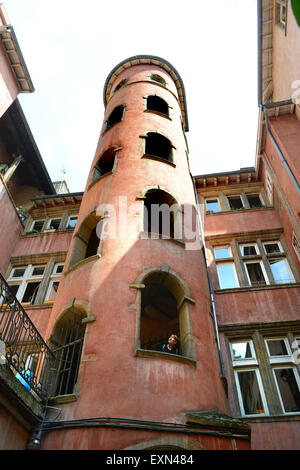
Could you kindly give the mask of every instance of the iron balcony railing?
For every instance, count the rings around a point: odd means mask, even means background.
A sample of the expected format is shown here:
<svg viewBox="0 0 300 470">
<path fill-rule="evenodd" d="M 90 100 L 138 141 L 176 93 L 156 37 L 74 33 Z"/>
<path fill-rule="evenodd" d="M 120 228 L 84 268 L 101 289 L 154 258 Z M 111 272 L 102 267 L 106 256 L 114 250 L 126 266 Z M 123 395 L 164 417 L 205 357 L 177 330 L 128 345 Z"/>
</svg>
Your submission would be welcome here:
<svg viewBox="0 0 300 470">
<path fill-rule="evenodd" d="M 55 357 L 53 353 L 49 348 L 17 299 L 10 291 L 9 286 L 0 273 L 0 364 L 7 364 L 15 374 L 16 378 L 22 383 L 27 390 L 32 390 L 40 398 L 42 402 L 46 402 L 50 393 L 51 381 L 51 375 L 53 371 L 55 363 Z"/>
</svg>

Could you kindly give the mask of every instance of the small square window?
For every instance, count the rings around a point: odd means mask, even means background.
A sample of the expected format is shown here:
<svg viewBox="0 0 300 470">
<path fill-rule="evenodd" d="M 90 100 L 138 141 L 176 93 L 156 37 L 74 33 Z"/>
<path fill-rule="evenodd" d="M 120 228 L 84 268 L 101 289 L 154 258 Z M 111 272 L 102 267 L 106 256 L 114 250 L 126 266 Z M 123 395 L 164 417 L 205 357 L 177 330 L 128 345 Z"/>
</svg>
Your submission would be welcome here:
<svg viewBox="0 0 300 470">
<path fill-rule="evenodd" d="M 255 286 L 264 285 L 268 282 L 266 280 L 267 278 L 264 269 L 261 262 L 257 261 L 258 262 L 245 262 L 246 270 L 248 278 L 249 281 L 251 285 Z"/>
<path fill-rule="evenodd" d="M 68 229 L 74 229 L 76 225 L 78 217 L 79 216 L 70 216 L 68 221 L 67 228 Z"/>
<path fill-rule="evenodd" d="M 276 357 L 287 356 L 291 353 L 288 352 L 288 347 L 284 338 L 276 338 L 274 339 L 267 339 L 266 341 L 268 352 L 270 357 Z"/>
<path fill-rule="evenodd" d="M 31 228 L 31 231 L 37 232 L 41 232 L 44 225 L 45 220 L 37 220 L 39 221 L 34 221 Z"/>
<path fill-rule="evenodd" d="M 230 247 L 226 246 L 228 247 L 224 246 L 226 247 L 216 247 L 214 248 L 215 258 L 218 259 L 225 258 L 229 258 L 232 256 Z"/>
<path fill-rule="evenodd" d="M 263 207 L 263 205 L 260 196 L 257 194 L 248 194 L 246 195 L 250 208 L 258 208 Z"/>
<path fill-rule="evenodd" d="M 230 209 L 233 210 L 237 210 L 244 209 L 244 207 L 240 196 L 228 196 L 227 198 L 229 203 Z"/>
<path fill-rule="evenodd" d="M 244 245 L 240 245 L 240 248 L 242 256 L 246 256 L 257 255 L 258 253 L 257 245 L 255 244 L 242 244 Z"/>
<path fill-rule="evenodd" d="M 206 199 L 206 210 L 209 212 L 220 212 L 220 207 L 218 199 L 217 198 L 215 199 Z"/>
<path fill-rule="evenodd" d="M 236 342 L 232 342 L 231 345 L 232 360 L 235 362 L 236 361 L 240 362 L 246 360 L 247 362 L 251 361 L 252 363 L 256 359 L 252 341 L 238 341 Z"/>
<path fill-rule="evenodd" d="M 24 276 L 26 269 L 27 268 L 14 268 L 10 276 L 10 278 L 22 278 Z"/>
<path fill-rule="evenodd" d="M 281 246 L 279 242 L 265 242 L 264 245 L 264 247 L 266 254 L 281 253 L 282 251 Z"/>
<path fill-rule="evenodd" d="M 44 273 L 45 267 L 43 266 L 39 267 L 34 267 L 32 272 L 32 276 L 42 276 Z"/>
<path fill-rule="evenodd" d="M 58 230 L 61 220 L 62 219 L 50 219 L 50 220 L 47 225 L 47 230 Z"/>
</svg>

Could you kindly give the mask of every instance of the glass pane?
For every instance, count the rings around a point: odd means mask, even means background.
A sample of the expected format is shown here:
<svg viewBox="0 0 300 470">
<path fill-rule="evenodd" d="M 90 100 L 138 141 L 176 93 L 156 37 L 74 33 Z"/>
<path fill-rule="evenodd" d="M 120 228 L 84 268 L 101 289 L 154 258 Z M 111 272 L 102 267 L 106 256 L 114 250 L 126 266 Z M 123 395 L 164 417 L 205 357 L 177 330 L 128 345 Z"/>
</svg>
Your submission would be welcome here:
<svg viewBox="0 0 300 470">
<path fill-rule="evenodd" d="M 273 276 L 276 283 L 289 283 L 294 281 L 293 277 L 291 274 L 289 270 L 285 259 L 275 259 L 273 260 L 269 260 L 270 265 Z"/>
<path fill-rule="evenodd" d="M 246 263 L 246 266 L 250 281 L 251 285 L 265 285 L 266 283 L 262 269 L 260 263 Z"/>
<path fill-rule="evenodd" d="M 232 347 L 233 357 L 234 360 L 249 358 L 251 358 L 253 357 L 249 342 L 239 342 L 237 343 L 232 343 Z"/>
<path fill-rule="evenodd" d="M 77 221 L 77 216 L 75 217 L 70 217 L 68 224 L 68 227 L 66 228 L 75 228 Z"/>
<path fill-rule="evenodd" d="M 51 229 L 55 229 L 56 231 L 59 227 L 60 223 L 60 219 L 52 219 L 49 224 L 48 228 Z"/>
<path fill-rule="evenodd" d="M 32 276 L 43 275 L 45 267 L 36 267 L 33 269 Z"/>
<path fill-rule="evenodd" d="M 276 369 L 274 370 L 279 389 L 285 412 L 300 412 L 300 394 L 298 385 L 296 381 L 295 375 L 293 369 L 289 368 L 284 369 Z"/>
<path fill-rule="evenodd" d="M 256 247 L 257 246 L 253 245 L 242 246 L 244 245 L 240 246 L 241 251 L 242 255 L 243 256 L 256 255 L 257 253 Z"/>
<path fill-rule="evenodd" d="M 64 265 L 57 265 L 56 267 L 55 265 L 54 272 L 56 274 L 62 273 Z"/>
<path fill-rule="evenodd" d="M 32 227 L 32 231 L 36 231 L 40 232 L 41 231 L 44 224 L 44 221 L 38 221 L 34 222 L 34 223 Z"/>
<path fill-rule="evenodd" d="M 50 301 L 54 300 L 56 295 L 59 283 L 60 282 L 53 282 L 52 284 L 48 298 L 49 302 Z"/>
<path fill-rule="evenodd" d="M 27 302 L 34 303 L 37 293 L 40 283 L 41 282 L 30 282 L 32 283 L 28 283 L 26 288 L 25 292 L 21 301 L 23 302 Z"/>
<path fill-rule="evenodd" d="M 10 276 L 14 278 L 19 277 L 23 277 L 23 276 L 25 272 L 25 268 L 15 268 L 13 271 L 12 276 Z"/>
<path fill-rule="evenodd" d="M 220 211 L 219 201 L 216 199 L 209 199 L 211 200 L 206 200 L 206 203 L 207 211 L 218 212 Z"/>
<path fill-rule="evenodd" d="M 279 253 L 281 252 L 280 247 L 278 243 L 266 243 L 265 245 L 264 243 L 265 250 L 267 254 L 275 253 Z"/>
<path fill-rule="evenodd" d="M 240 196 L 233 197 L 232 195 L 232 197 L 228 197 L 229 204 L 231 209 L 235 210 L 242 209 L 243 209 L 243 205 Z"/>
<path fill-rule="evenodd" d="M 264 409 L 260 393 L 256 372 L 252 370 L 253 371 L 239 371 L 238 374 L 239 383 L 243 404 L 245 414 L 247 415 L 264 413 Z"/>
<path fill-rule="evenodd" d="M 223 247 L 221 248 L 215 248 L 214 250 L 216 259 L 217 258 L 226 258 L 231 257 L 231 252 L 229 247 Z"/>
<path fill-rule="evenodd" d="M 229 288 L 233 288 L 238 287 L 238 283 L 235 275 L 234 266 L 233 264 L 225 264 L 223 265 L 218 265 L 217 267 L 219 276 L 220 286 L 222 289 Z"/>
<path fill-rule="evenodd" d="M 267 340 L 268 347 L 270 355 L 271 356 L 283 356 L 288 355 L 288 353 L 285 342 L 283 339 L 276 339 L 272 340 Z"/>
<path fill-rule="evenodd" d="M 248 202 L 250 206 L 250 208 L 253 208 L 262 207 L 261 199 L 260 199 L 259 195 L 247 195 Z"/>
</svg>

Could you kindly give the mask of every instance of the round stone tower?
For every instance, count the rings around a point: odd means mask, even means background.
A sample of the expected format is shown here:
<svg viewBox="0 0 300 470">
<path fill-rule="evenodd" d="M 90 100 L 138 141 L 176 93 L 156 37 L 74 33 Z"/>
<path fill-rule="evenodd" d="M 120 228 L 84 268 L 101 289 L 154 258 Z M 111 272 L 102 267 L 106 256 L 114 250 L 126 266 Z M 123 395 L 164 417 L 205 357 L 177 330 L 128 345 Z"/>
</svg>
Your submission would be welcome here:
<svg viewBox="0 0 300 470">
<path fill-rule="evenodd" d="M 56 372 L 53 379 L 50 403 L 62 409 L 59 419 L 44 425 L 47 431 L 42 441 L 43 449 L 137 449 L 160 448 L 218 449 L 247 448 L 248 431 L 236 421 L 234 429 L 227 413 L 226 389 L 222 380 L 210 300 L 210 294 L 197 217 L 194 186 L 189 168 L 188 151 L 185 133 L 188 129 L 187 107 L 183 82 L 173 66 L 161 58 L 150 56 L 136 56 L 123 61 L 109 74 L 104 87 L 105 116 L 97 147 L 88 178 L 72 243 L 69 250 L 48 329 L 49 343 L 57 355 Z M 160 351 L 160 347 L 167 343 L 171 334 L 178 335 L 176 349 Z"/>
</svg>

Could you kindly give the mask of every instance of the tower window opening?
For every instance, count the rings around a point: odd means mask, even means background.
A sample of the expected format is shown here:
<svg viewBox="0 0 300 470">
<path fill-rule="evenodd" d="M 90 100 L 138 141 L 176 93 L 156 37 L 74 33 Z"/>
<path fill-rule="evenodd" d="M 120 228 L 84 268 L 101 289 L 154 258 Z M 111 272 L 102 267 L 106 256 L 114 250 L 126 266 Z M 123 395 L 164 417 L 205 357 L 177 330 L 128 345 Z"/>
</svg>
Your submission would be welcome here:
<svg viewBox="0 0 300 470">
<path fill-rule="evenodd" d="M 147 110 L 154 111 L 158 112 L 166 116 L 169 116 L 169 107 L 166 101 L 161 98 L 155 95 L 151 95 L 147 97 Z"/>
<path fill-rule="evenodd" d="M 129 79 L 127 78 L 122 80 L 121 80 L 117 86 L 115 87 L 114 92 L 115 93 L 126 85 L 129 81 Z"/>
<path fill-rule="evenodd" d="M 94 168 L 93 174 L 92 177 L 92 182 L 100 177 L 113 171 L 115 163 L 116 154 L 115 153 L 115 149 L 113 148 L 109 148 L 111 149 L 106 150 L 100 158 Z"/>
<path fill-rule="evenodd" d="M 144 231 L 150 233 L 154 233 L 159 235 L 163 238 L 174 238 L 177 231 L 180 227 L 175 226 L 175 222 L 179 222 L 176 217 L 178 212 L 179 207 L 175 199 L 169 194 L 162 190 L 154 189 L 147 191 L 144 203 Z M 181 238 L 179 235 L 175 238 Z"/>
<path fill-rule="evenodd" d="M 120 105 L 114 108 L 114 109 L 107 120 L 105 126 L 105 131 L 109 129 L 116 124 L 122 120 L 123 118 L 125 106 L 124 105 Z"/>
<path fill-rule="evenodd" d="M 150 78 L 151 80 L 159 83 L 164 86 L 166 86 L 166 82 L 163 77 L 162 77 L 158 74 L 151 74 Z"/>
<path fill-rule="evenodd" d="M 69 268 L 78 263 L 97 254 L 99 250 L 100 240 L 99 236 L 98 225 L 102 217 L 96 216 L 95 212 L 89 214 L 80 226 L 78 230 L 75 235 L 74 243 L 71 257 L 69 265 Z"/>
<path fill-rule="evenodd" d="M 158 157 L 170 162 L 173 162 L 173 148 L 170 141 L 162 135 L 154 132 L 150 132 L 147 134 L 145 150 L 146 155 Z"/>
<path fill-rule="evenodd" d="M 51 395 L 56 396 L 70 394 L 74 393 L 74 389 L 77 381 L 80 362 L 85 331 L 85 325 L 82 321 L 84 317 L 83 313 L 73 309 L 64 314 L 57 324 L 50 338 L 50 346 L 56 358 L 55 365 L 55 374 L 52 386 Z"/>
</svg>

